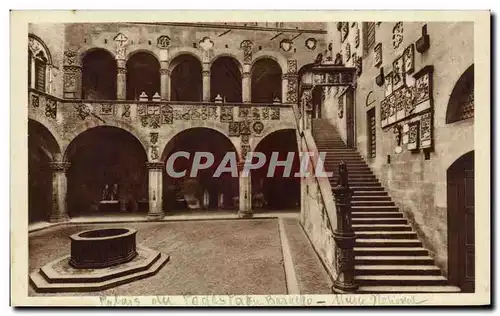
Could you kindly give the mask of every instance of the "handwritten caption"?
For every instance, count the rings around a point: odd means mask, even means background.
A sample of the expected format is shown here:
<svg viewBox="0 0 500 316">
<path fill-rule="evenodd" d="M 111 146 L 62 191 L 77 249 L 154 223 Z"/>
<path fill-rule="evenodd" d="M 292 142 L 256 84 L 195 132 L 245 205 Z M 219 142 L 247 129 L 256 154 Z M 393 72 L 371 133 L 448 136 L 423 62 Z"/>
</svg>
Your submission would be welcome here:
<svg viewBox="0 0 500 316">
<path fill-rule="evenodd" d="M 243 307 L 262 306 L 384 306 L 421 305 L 428 301 L 420 296 L 412 295 L 388 294 L 376 294 L 344 295 L 336 294 L 324 299 L 320 299 L 305 295 L 269 295 L 265 296 L 237 295 L 206 295 L 162 296 L 144 297 L 122 296 L 101 296 L 99 299 L 102 306 L 201 306 L 239 306 Z"/>
</svg>

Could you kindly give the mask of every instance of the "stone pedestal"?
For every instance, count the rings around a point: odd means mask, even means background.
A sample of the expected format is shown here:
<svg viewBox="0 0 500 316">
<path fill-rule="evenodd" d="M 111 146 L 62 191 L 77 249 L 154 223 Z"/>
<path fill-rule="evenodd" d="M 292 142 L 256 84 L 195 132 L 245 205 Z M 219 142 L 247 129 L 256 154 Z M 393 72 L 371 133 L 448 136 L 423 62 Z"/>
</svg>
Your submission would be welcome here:
<svg viewBox="0 0 500 316">
<path fill-rule="evenodd" d="M 124 60 L 117 60 L 117 100 L 125 100 L 126 98 L 126 61 Z"/>
<path fill-rule="evenodd" d="M 147 218 L 150 220 L 155 220 L 162 219 L 165 215 L 163 211 L 163 201 L 162 197 L 163 189 L 163 171 L 165 167 L 164 163 L 160 162 L 151 162 L 147 163 L 149 183 L 149 210 Z"/>
<path fill-rule="evenodd" d="M 338 293 L 353 293 L 358 289 L 358 285 L 356 284 L 354 272 L 355 268 L 355 258 L 354 254 L 355 236 L 351 222 L 351 201 L 353 190 L 349 188 L 348 181 L 347 167 L 343 161 L 339 165 L 339 180 L 337 186 L 332 190 L 334 195 L 337 213 L 337 228 L 333 233 L 336 246 L 335 255 L 337 274 L 337 278 L 333 281 L 332 291 Z"/>
<path fill-rule="evenodd" d="M 61 222 L 68 221 L 69 217 L 67 213 L 67 205 L 66 201 L 67 193 L 67 181 L 66 172 L 70 165 L 69 163 L 65 162 L 51 162 L 50 166 L 52 170 L 52 211 L 49 219 L 51 223 L 52 222 Z"/>
<path fill-rule="evenodd" d="M 251 180 L 251 174 L 245 175 L 243 173 L 243 169 L 244 163 L 238 163 L 239 175 L 239 205 L 238 216 L 241 218 L 249 218 L 253 216 L 252 209 L 252 203 Z"/>
<path fill-rule="evenodd" d="M 169 69 L 160 69 L 160 92 L 161 100 L 164 101 L 169 101 L 170 99 L 170 77 L 171 73 Z"/>
</svg>

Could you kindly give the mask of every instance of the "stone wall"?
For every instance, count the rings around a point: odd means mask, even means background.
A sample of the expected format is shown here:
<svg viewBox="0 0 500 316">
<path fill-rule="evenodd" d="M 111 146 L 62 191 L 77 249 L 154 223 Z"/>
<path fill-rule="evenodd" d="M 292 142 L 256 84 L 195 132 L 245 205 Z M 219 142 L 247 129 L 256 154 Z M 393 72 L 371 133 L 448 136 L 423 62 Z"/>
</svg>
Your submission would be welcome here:
<svg viewBox="0 0 500 316">
<path fill-rule="evenodd" d="M 377 59 L 373 47 L 363 54 L 363 22 L 356 23 L 361 29 L 358 57 L 362 57 L 362 74 L 358 77 L 355 101 L 356 142 L 358 151 L 364 156 L 374 172 L 413 226 L 426 247 L 430 249 L 440 268 L 447 273 L 447 209 L 446 172 L 449 166 L 462 155 L 474 149 L 474 131 L 473 118 L 446 125 L 446 111 L 451 93 L 457 81 L 467 68 L 474 63 L 473 24 L 465 22 L 450 23 L 424 22 L 405 22 L 398 26 L 393 22 L 375 23 L 375 45 L 380 44 L 382 48 L 380 65 L 376 66 Z M 378 86 L 375 79 L 383 66 L 385 77 L 393 68 L 393 62 L 403 54 L 405 50 L 422 36 L 422 28 L 425 24 L 430 38 L 430 48 L 422 53 L 414 51 L 414 72 L 406 77 L 408 87 L 415 82 L 413 76 L 426 66 L 433 66 L 433 114 L 431 129 L 432 144 L 425 149 L 408 150 L 404 138 L 399 150 L 393 125 L 382 128 L 380 103 L 386 96 L 386 85 Z M 376 158 L 368 158 L 367 111 L 376 108 Z M 330 33 L 327 37 L 334 40 L 334 50 L 345 54 L 347 42 L 352 47 L 356 45 L 352 35 L 355 28 L 349 21 L 349 34 L 344 42 L 340 41 L 341 33 L 331 24 L 328 29 Z M 336 100 L 332 100 L 330 94 L 324 104 L 334 108 L 325 112 L 339 129 L 342 135 L 345 135 L 345 122 L 336 115 Z M 356 66 L 350 61 L 345 65 Z"/>
</svg>

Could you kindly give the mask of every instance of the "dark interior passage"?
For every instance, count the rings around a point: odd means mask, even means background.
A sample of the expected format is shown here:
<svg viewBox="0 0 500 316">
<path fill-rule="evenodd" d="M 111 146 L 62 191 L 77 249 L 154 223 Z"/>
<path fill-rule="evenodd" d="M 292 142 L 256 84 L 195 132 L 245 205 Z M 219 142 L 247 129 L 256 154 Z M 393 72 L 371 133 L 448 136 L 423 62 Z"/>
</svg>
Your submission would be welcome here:
<svg viewBox="0 0 500 316">
<path fill-rule="evenodd" d="M 173 59 L 170 64 L 171 66 L 171 101 L 202 101 L 202 67 L 200 61 L 192 55 L 180 55 Z"/>
<path fill-rule="evenodd" d="M 214 177 L 214 173 L 227 152 L 237 152 L 228 138 L 215 130 L 204 128 L 192 128 L 184 131 L 174 137 L 167 145 L 163 154 L 164 161 L 167 162 L 171 155 L 176 152 L 183 151 L 190 153 L 189 159 L 181 157 L 176 159 L 174 163 L 174 171 L 179 172 L 186 171 L 186 175 L 181 178 L 175 178 L 164 172 L 163 186 L 164 188 L 164 209 L 166 212 L 183 210 L 212 209 L 237 209 L 238 205 L 237 200 L 239 196 L 239 184 L 237 176 L 233 178 L 230 172 L 222 173 L 220 177 Z M 209 168 L 198 171 L 198 176 L 191 178 L 190 175 L 195 152 L 209 152 L 213 154 L 215 159 L 214 164 Z"/>
<path fill-rule="evenodd" d="M 279 130 L 265 137 L 258 145 L 255 151 L 264 153 L 266 156 L 266 162 L 264 166 L 252 172 L 252 189 L 253 201 L 252 205 L 253 209 L 267 209 L 271 210 L 288 209 L 300 209 L 300 178 L 294 177 L 294 174 L 299 171 L 300 165 L 296 135 L 294 130 Z M 278 152 L 278 161 L 286 161 L 288 153 L 293 152 L 294 158 L 291 167 L 290 177 L 284 175 L 285 166 L 277 166 L 273 177 L 267 177 L 269 166 L 273 152 Z"/>
<path fill-rule="evenodd" d="M 282 71 L 279 64 L 271 58 L 264 58 L 257 61 L 253 66 L 251 72 L 251 99 L 253 103 L 272 103 L 274 99 L 278 98 L 281 102 L 282 96 Z"/>
<path fill-rule="evenodd" d="M 67 159 L 71 164 L 67 173 L 68 181 L 68 211 L 70 216 L 119 212 L 148 212 L 148 176 L 146 166 L 147 157 L 144 148 L 136 138 L 126 131 L 115 127 L 102 126 L 87 130 L 75 138 L 70 145 L 67 152 Z"/>
<path fill-rule="evenodd" d="M 212 102 L 218 94 L 227 102 L 242 102 L 242 77 L 239 63 L 233 57 L 221 57 L 214 61 L 211 67 L 211 81 L 210 85 L 211 91 L 211 98 Z"/>
<path fill-rule="evenodd" d="M 138 52 L 130 57 L 127 63 L 127 85 L 126 87 L 128 100 L 138 100 L 142 92 L 146 93 L 150 101 L 155 93 L 160 93 L 160 65 L 157 59 L 152 54 L 144 52 Z"/>
<path fill-rule="evenodd" d="M 116 80 L 116 70 L 117 72 L 116 62 L 113 56 L 105 50 L 101 49 L 96 49 L 86 54 L 83 59 L 82 72 L 82 99 L 101 100 L 115 100 L 117 91 Z"/>
</svg>

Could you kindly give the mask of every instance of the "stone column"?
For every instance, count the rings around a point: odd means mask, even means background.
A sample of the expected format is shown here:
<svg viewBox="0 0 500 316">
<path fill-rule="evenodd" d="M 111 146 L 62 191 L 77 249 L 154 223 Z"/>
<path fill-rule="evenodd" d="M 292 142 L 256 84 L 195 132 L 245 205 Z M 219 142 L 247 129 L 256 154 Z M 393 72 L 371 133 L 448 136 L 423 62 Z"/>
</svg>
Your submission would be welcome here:
<svg viewBox="0 0 500 316">
<path fill-rule="evenodd" d="M 117 63 L 117 100 L 125 100 L 126 98 L 126 61 L 118 58 Z"/>
<path fill-rule="evenodd" d="M 244 162 L 238 162 L 239 178 L 239 205 L 238 216 L 241 218 L 249 218 L 253 216 L 252 209 L 252 203 L 251 180 L 251 176 L 249 173 L 247 176 L 243 175 L 243 170 Z"/>
<path fill-rule="evenodd" d="M 170 99 L 170 75 L 171 73 L 169 69 L 162 68 L 161 70 L 160 68 L 160 90 L 161 100 L 164 101 L 169 101 Z"/>
<path fill-rule="evenodd" d="M 149 188 L 148 192 L 149 196 L 149 211 L 147 216 L 148 220 L 154 220 L 163 219 L 164 215 L 163 208 L 163 201 L 162 197 L 163 189 L 163 182 L 162 184 L 163 177 L 164 163 L 160 162 L 149 162 L 145 165 L 147 165 L 148 171 L 148 178 Z"/>
<path fill-rule="evenodd" d="M 354 254 L 355 236 L 352 226 L 351 213 L 351 198 L 354 191 L 348 187 L 348 172 L 345 164 L 342 160 L 339 165 L 337 186 L 332 189 L 334 195 L 337 213 L 337 227 L 333 234 L 336 245 L 335 257 L 337 273 L 337 279 L 333 281 L 332 291 L 338 293 L 351 293 L 357 290 L 358 286 L 355 282 L 354 272 L 355 266 L 355 258 Z"/>
<path fill-rule="evenodd" d="M 69 217 L 67 213 L 67 205 L 66 201 L 67 195 L 67 181 L 66 172 L 70 165 L 70 163 L 66 162 L 51 162 L 50 167 L 52 171 L 52 211 L 49 219 L 51 223 L 52 222 L 61 222 L 68 221 Z"/>
<path fill-rule="evenodd" d="M 202 76 L 202 81 L 203 89 L 202 100 L 205 102 L 210 102 L 210 64 L 208 63 L 203 63 Z"/>
<path fill-rule="evenodd" d="M 288 85 L 288 75 L 284 74 L 286 75 L 282 75 L 282 91 L 281 102 L 283 103 L 287 103 L 287 99 Z"/>
<path fill-rule="evenodd" d="M 245 103 L 250 103 L 251 101 L 251 65 L 249 64 L 244 64 L 243 66 L 242 79 L 242 102 Z"/>
</svg>

